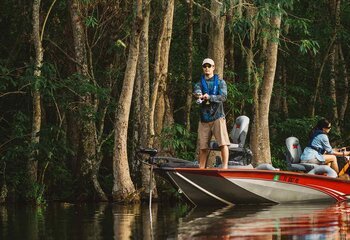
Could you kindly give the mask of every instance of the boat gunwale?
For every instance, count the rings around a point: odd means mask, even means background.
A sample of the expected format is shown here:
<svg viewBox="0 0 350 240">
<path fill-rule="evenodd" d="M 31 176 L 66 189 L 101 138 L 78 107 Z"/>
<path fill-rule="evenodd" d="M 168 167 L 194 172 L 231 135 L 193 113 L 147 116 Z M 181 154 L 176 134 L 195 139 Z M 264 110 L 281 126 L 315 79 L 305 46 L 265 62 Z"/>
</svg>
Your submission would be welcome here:
<svg viewBox="0 0 350 240">
<path fill-rule="evenodd" d="M 262 174 L 266 173 L 267 174 L 275 174 L 273 175 L 280 174 L 294 176 L 298 176 L 308 178 L 313 178 L 325 180 L 329 180 L 333 181 L 338 182 L 350 183 L 350 180 L 342 179 L 338 177 L 339 178 L 334 178 L 323 175 L 311 174 L 298 172 L 279 170 L 270 170 L 252 169 L 229 168 L 231 169 L 210 168 L 203 169 L 197 168 L 183 168 L 179 167 L 175 168 L 171 167 L 157 167 L 153 170 L 167 171 L 171 171 L 192 172 L 202 172 L 217 173 L 217 174 L 222 176 L 226 173 L 238 172 L 246 173 L 250 173 L 254 174 L 255 173 Z"/>
</svg>

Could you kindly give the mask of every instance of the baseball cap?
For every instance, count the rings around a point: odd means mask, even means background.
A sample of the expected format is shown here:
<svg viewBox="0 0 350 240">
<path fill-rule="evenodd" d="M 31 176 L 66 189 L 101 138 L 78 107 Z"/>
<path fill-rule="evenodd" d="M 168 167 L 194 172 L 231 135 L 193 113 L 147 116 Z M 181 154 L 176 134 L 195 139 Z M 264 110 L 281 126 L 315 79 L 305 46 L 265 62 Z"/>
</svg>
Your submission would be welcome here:
<svg viewBox="0 0 350 240">
<path fill-rule="evenodd" d="M 209 58 L 205 58 L 203 61 L 202 65 L 206 64 L 215 65 L 213 60 Z"/>
</svg>

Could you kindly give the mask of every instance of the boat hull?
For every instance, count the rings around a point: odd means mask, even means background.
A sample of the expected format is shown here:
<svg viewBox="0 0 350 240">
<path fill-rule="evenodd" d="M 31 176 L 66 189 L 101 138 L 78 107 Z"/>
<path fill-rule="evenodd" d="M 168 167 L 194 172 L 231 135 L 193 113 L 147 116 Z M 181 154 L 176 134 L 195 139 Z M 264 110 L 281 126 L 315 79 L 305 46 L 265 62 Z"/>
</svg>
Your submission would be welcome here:
<svg viewBox="0 0 350 240">
<path fill-rule="evenodd" d="M 250 169 L 230 169 L 226 170 L 220 169 L 177 168 L 157 168 L 156 172 L 160 174 L 167 179 L 194 205 L 222 205 L 245 204 L 272 204 L 298 202 L 337 202 L 349 200 L 350 195 L 350 186 L 349 181 L 323 176 L 283 171 L 274 171 Z"/>
</svg>

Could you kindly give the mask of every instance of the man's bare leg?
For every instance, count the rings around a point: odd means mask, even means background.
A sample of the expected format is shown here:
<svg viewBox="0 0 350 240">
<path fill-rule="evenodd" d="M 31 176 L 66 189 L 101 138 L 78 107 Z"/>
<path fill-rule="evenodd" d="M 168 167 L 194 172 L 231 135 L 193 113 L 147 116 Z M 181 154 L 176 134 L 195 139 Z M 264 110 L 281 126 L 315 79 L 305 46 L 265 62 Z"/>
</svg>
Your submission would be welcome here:
<svg viewBox="0 0 350 240">
<path fill-rule="evenodd" d="M 201 168 L 205 168 L 206 163 L 208 154 L 208 149 L 200 149 L 199 163 L 199 167 Z"/>
<path fill-rule="evenodd" d="M 228 167 L 228 163 L 229 153 L 228 146 L 226 145 L 224 145 L 220 147 L 222 160 L 222 167 L 223 169 L 227 169 Z"/>
</svg>

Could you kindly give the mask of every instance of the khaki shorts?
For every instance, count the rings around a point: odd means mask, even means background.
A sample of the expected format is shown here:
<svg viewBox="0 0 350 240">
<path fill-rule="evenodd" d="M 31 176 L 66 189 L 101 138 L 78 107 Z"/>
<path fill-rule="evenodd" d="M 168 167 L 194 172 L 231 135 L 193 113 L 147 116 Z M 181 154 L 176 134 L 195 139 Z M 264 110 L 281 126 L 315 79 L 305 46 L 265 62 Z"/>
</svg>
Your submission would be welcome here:
<svg viewBox="0 0 350 240">
<path fill-rule="evenodd" d="M 225 118 L 220 118 L 212 122 L 199 122 L 198 132 L 199 144 L 199 148 L 202 149 L 208 149 L 209 147 L 209 143 L 213 135 L 218 143 L 219 146 L 228 145 L 230 145 L 230 142 L 227 130 Z"/>
</svg>

